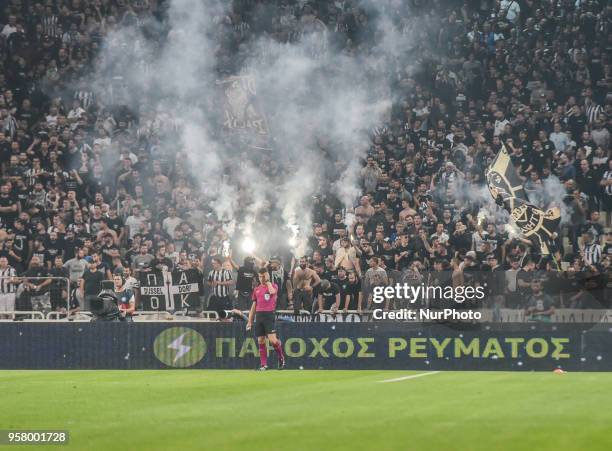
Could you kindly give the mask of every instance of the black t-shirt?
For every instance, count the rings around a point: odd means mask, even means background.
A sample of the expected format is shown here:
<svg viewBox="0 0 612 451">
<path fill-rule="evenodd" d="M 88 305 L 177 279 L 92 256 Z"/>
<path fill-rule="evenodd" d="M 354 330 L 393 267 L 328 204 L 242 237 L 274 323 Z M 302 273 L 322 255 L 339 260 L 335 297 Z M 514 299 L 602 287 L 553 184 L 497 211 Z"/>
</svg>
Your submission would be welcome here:
<svg viewBox="0 0 612 451">
<path fill-rule="evenodd" d="M 172 270 L 174 266 L 173 261 L 167 257 L 157 257 L 153 259 L 151 263 L 151 267 L 154 268 L 161 269 L 162 265 L 166 267 L 168 271 L 172 271 Z"/>
<path fill-rule="evenodd" d="M 319 293 L 323 298 L 323 305 L 324 309 L 329 309 L 336 301 L 336 297 L 340 292 L 339 286 L 335 283 L 330 283 L 330 287 L 326 290 L 320 289 Z"/>
<path fill-rule="evenodd" d="M 390 186 L 386 183 L 379 183 L 376 188 L 375 198 L 377 202 L 386 201 L 387 199 L 388 194 L 390 190 Z"/>
<path fill-rule="evenodd" d="M 337 281 L 340 289 L 340 308 L 344 308 L 346 300 L 346 295 L 350 296 L 349 304 L 349 308 L 353 309 L 357 307 L 357 302 L 359 294 L 360 286 L 359 282 L 350 283 L 348 278 Z"/>
<path fill-rule="evenodd" d="M 525 171 L 529 166 L 531 164 L 530 162 L 530 158 L 526 155 L 523 153 L 519 156 L 515 155 L 511 155 L 511 159 L 514 166 L 519 167 L 521 171 Z"/>
<path fill-rule="evenodd" d="M 499 235 L 491 236 L 487 234 L 484 241 L 489 243 L 491 249 L 490 253 L 495 253 L 498 259 L 498 261 L 502 261 L 501 256 L 501 251 L 505 240 Z"/>
<path fill-rule="evenodd" d="M 17 199 L 13 196 L 9 194 L 0 194 L 0 207 L 10 207 L 17 204 Z M 13 224 L 13 221 L 17 218 L 18 212 L 17 210 L 14 211 L 1 213 L 3 218 L 3 222 L 11 228 Z"/>
<path fill-rule="evenodd" d="M 20 256 L 24 261 L 27 256 L 28 252 L 28 242 L 30 238 L 29 233 L 25 230 L 18 230 L 14 229 L 14 247 L 15 253 Z"/>
<path fill-rule="evenodd" d="M 321 276 L 321 279 L 324 279 L 329 281 L 333 283 L 337 282 L 338 278 L 337 271 L 334 270 L 330 270 L 326 268 Z"/>
<path fill-rule="evenodd" d="M 69 240 L 64 240 L 63 243 L 64 256 L 64 260 L 67 261 L 73 258 L 74 258 L 76 252 L 76 248 L 78 244 L 76 240 L 71 239 Z"/>
<path fill-rule="evenodd" d="M 466 232 L 459 234 L 453 234 L 450 238 L 450 242 L 455 251 L 466 251 L 470 249 L 472 242 L 471 235 Z"/>
<path fill-rule="evenodd" d="M 96 234 L 99 232 L 101 228 L 101 224 L 106 222 L 106 219 L 102 217 L 98 218 L 94 218 L 92 217 L 90 221 L 90 229 L 92 234 Z"/>
<path fill-rule="evenodd" d="M 103 272 L 99 269 L 93 272 L 88 268 L 83 274 L 82 278 L 84 279 L 84 291 L 85 295 L 96 295 L 100 292 L 101 288 L 101 283 L 105 280 L 105 276 Z"/>
<path fill-rule="evenodd" d="M 49 261 L 49 255 L 46 249 L 44 247 L 41 249 L 36 249 L 32 251 L 32 257 L 38 257 L 41 264 L 42 265 L 46 265 L 46 262 Z"/>
<path fill-rule="evenodd" d="M 604 229 L 602 225 L 598 223 L 589 221 L 585 224 L 584 224 L 580 227 L 580 231 L 581 233 L 585 233 L 589 232 L 592 233 L 595 240 L 598 240 L 600 236 L 604 233 Z"/>
<path fill-rule="evenodd" d="M 389 268 L 391 267 L 395 267 L 394 257 L 396 252 L 395 251 L 395 250 L 391 248 L 386 250 L 383 248 L 379 254 L 379 256 L 383 259 L 385 263 L 385 267 Z"/>
<path fill-rule="evenodd" d="M 320 253 L 323 259 L 325 259 L 329 256 L 333 254 L 333 251 L 331 247 L 329 246 L 324 247 L 324 248 L 316 246 L 318 247 L 314 248 Z"/>
<path fill-rule="evenodd" d="M 578 186 L 582 192 L 589 195 L 593 195 L 598 193 L 600 188 L 595 176 L 594 171 L 588 170 L 585 174 L 581 171 L 577 171 L 576 180 Z"/>
<path fill-rule="evenodd" d="M 43 282 L 42 277 L 46 277 L 48 274 L 47 270 L 42 266 L 37 267 L 32 267 L 27 270 L 24 274 L 25 277 L 32 278 L 31 283 L 36 284 L 34 285 L 39 285 Z"/>
<path fill-rule="evenodd" d="M 10 144 L 7 140 L 3 140 L 5 141 L 0 142 L 0 163 L 8 163 L 10 160 L 11 152 L 11 148 Z"/>
<path fill-rule="evenodd" d="M 340 238 L 340 235 L 341 231 L 345 231 L 346 229 L 346 225 L 342 222 L 338 223 L 334 222 L 332 224 L 332 234 L 335 240 L 336 239 Z"/>
<path fill-rule="evenodd" d="M 415 256 L 415 251 L 414 247 L 410 243 L 406 246 L 402 246 L 400 243 L 395 250 L 395 255 L 399 256 L 406 251 L 406 254 L 400 257 L 396 264 L 396 269 L 401 271 L 409 267 L 413 261 Z"/>
<path fill-rule="evenodd" d="M 236 290 L 240 293 L 244 294 L 247 293 L 251 293 L 253 285 L 253 281 L 256 275 L 254 269 L 243 266 L 238 269 L 236 285 Z"/>
<path fill-rule="evenodd" d="M 114 231 L 119 235 L 121 231 L 124 226 L 124 224 L 121 218 L 117 217 L 113 219 L 111 218 L 106 218 L 106 222 L 109 228 Z"/>
<path fill-rule="evenodd" d="M 518 281 L 521 281 L 525 283 L 531 283 L 535 276 L 535 272 L 531 271 L 527 271 L 520 269 L 517 275 L 517 290 L 521 295 L 525 296 L 525 298 L 531 294 L 531 290 L 530 286 L 528 287 L 522 288 L 518 286 Z"/>
<path fill-rule="evenodd" d="M 67 290 L 67 281 L 59 279 L 53 279 L 50 285 L 50 289 L 51 293 L 56 295 L 62 292 L 60 290 Z M 64 278 L 69 278 L 69 272 L 67 268 L 62 267 L 58 268 L 53 266 L 49 271 L 49 275 L 53 277 Z"/>
<path fill-rule="evenodd" d="M 371 254 L 367 252 L 363 251 L 359 258 L 360 269 L 361 268 L 365 268 L 366 270 L 369 266 L 368 261 L 369 260 L 376 254 L 373 253 Z"/>
<path fill-rule="evenodd" d="M 64 250 L 63 240 L 58 239 L 54 241 L 48 239 L 46 246 L 48 259 L 49 258 L 51 261 L 52 264 L 54 259 L 57 255 L 63 256 Z"/>
<path fill-rule="evenodd" d="M 541 173 L 542 170 L 545 166 L 547 162 L 552 161 L 552 149 L 548 146 L 539 148 L 541 149 L 534 149 L 531 153 L 532 161 L 536 170 Z M 554 144 L 550 143 L 553 147 L 554 149 Z"/>
<path fill-rule="evenodd" d="M 20 203 L 22 207 L 27 205 L 28 200 L 30 195 L 30 193 L 27 187 L 23 186 L 22 188 L 17 188 L 14 192 L 15 199 Z"/>
</svg>

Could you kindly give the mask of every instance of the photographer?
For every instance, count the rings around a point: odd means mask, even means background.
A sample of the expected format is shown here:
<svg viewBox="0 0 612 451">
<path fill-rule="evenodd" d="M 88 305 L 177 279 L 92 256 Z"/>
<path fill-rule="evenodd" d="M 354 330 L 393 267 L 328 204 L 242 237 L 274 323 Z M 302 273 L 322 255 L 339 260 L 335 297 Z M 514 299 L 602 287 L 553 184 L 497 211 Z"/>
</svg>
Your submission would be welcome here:
<svg viewBox="0 0 612 451">
<path fill-rule="evenodd" d="M 91 300 L 91 305 L 90 310 L 93 315 L 92 322 L 98 321 L 111 322 L 125 321 L 125 318 L 122 314 L 118 306 L 118 300 L 115 294 L 109 290 L 104 290 L 98 294 L 95 298 Z"/>
</svg>

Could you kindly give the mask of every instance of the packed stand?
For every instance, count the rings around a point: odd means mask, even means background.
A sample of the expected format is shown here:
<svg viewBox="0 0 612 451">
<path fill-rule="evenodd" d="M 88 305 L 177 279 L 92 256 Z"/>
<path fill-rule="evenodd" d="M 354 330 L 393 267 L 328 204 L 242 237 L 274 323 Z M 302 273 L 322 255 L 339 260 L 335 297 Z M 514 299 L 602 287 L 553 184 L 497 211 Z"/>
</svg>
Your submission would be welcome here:
<svg viewBox="0 0 612 451">
<path fill-rule="evenodd" d="M 251 277 L 257 265 L 267 265 L 282 289 L 282 307 L 299 310 L 365 310 L 371 307 L 371 290 L 378 285 L 417 280 L 432 284 L 486 284 L 492 307 L 524 309 L 531 315 L 547 319 L 556 308 L 609 308 L 609 278 L 612 259 L 612 162 L 610 155 L 612 8 L 603 1 L 433 1 L 390 2 L 389 13 L 399 31 L 416 34 L 423 44 L 409 49 L 419 69 L 399 67 L 391 82 L 401 95 L 394 105 L 391 120 L 375 129 L 360 173 L 363 192 L 353 211 L 346 210 L 328 189 L 312 201 L 313 227 L 306 256 L 247 259 L 241 266 L 223 252 L 222 243 L 230 237 L 199 198 L 198 184 L 179 156 L 165 153 L 154 130 L 164 119 L 164 111 L 130 111 L 97 97 L 87 75 L 106 34 L 118 26 L 148 17 L 163 18 L 165 2 L 106 0 L 39 1 L 8 0 L 0 14 L 0 151 L 2 183 L 0 190 L 0 266 L 2 309 L 87 310 L 106 280 L 115 291 L 137 294 L 139 274 L 152 270 L 195 269 L 201 272 L 203 297 L 216 299 L 214 309 L 248 308 Z M 326 25 L 332 45 L 343 52 L 375 51 L 378 37 L 368 10 L 357 1 L 282 1 L 277 8 L 265 2 L 244 0 L 235 3 L 232 13 L 220 21 L 219 30 L 231 40 L 221 72 L 231 70 L 232 48 L 264 31 L 281 42 L 295 39 L 301 22 L 307 18 Z M 532 200 L 543 208 L 560 199 L 564 217 L 552 258 L 542 258 L 529 241 L 521 238 L 486 204 L 484 171 L 504 142 Z M 110 149 L 119 157 L 109 162 Z M 133 313 L 130 300 L 123 309 Z"/>
</svg>

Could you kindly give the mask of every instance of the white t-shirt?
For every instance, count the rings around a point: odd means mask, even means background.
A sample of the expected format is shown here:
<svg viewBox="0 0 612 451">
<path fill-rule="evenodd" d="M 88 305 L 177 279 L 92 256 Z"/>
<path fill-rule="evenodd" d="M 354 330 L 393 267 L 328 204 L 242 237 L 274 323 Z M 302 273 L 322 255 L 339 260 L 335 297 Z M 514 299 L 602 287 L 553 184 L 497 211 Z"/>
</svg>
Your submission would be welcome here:
<svg viewBox="0 0 612 451">
<path fill-rule="evenodd" d="M 515 22 L 518 18 L 520 13 L 520 6 L 516 0 L 502 0 L 500 8 L 501 11 L 507 11 L 506 15 L 506 19 L 511 22 Z"/>
<path fill-rule="evenodd" d="M 162 222 L 162 227 L 166 233 L 170 236 L 173 236 L 174 232 L 174 231 L 178 225 L 182 222 L 181 218 L 175 216 L 174 218 L 166 217 Z"/>
<path fill-rule="evenodd" d="M 11 26 L 10 24 L 6 24 L 0 33 L 1 34 L 6 38 L 8 38 L 11 34 L 16 32 L 17 30 L 16 26 Z"/>
</svg>

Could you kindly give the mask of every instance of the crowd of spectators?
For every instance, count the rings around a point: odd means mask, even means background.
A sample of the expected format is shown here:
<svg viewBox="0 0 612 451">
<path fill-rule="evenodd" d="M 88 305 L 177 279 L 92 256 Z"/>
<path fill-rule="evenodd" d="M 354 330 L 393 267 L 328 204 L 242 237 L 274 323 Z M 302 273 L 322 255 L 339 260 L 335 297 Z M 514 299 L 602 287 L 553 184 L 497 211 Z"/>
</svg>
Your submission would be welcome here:
<svg viewBox="0 0 612 451">
<path fill-rule="evenodd" d="M 612 7 L 605 1 L 559 0 L 503 0 L 427 1 L 387 1 L 386 10 L 398 31 L 416 34 L 422 44 L 410 49 L 411 69 L 400 67 L 389 79 L 398 95 L 389 122 L 375 129 L 361 172 L 362 191 L 352 225 L 331 192 L 321 192 L 312 205 L 313 225 L 308 254 L 298 261 L 270 260 L 271 270 L 283 287 L 283 303 L 291 308 L 296 300 L 324 308 L 366 309 L 372 286 L 413 278 L 431 283 L 487 283 L 496 306 L 548 313 L 552 307 L 600 307 L 608 304 L 607 288 L 612 260 L 612 160 L 610 154 Z M 197 268 L 206 280 L 214 258 L 223 255 L 224 230 L 199 199 L 198 184 L 180 158 L 159 151 L 160 136 L 152 132 L 160 113 L 105 104 L 86 77 L 107 33 L 123 24 L 146 23 L 145 18 L 163 20 L 166 2 L 159 0 L 6 0 L 0 12 L 0 272 L 13 267 L 15 276 L 31 277 L 20 286 L 25 293 L 49 295 L 50 308 L 62 309 L 69 292 L 46 276 L 68 277 L 81 302 L 97 294 L 101 282 L 119 274 L 133 286 L 140 271 Z M 371 9 L 357 1 L 237 0 L 219 26 L 234 48 L 261 31 L 281 41 L 296 39 L 296 31 L 307 21 L 325 24 L 332 47 L 349 55 L 376 47 L 378 35 Z M 529 195 L 548 206 L 552 198 L 562 198 L 564 219 L 553 250 L 562 270 L 557 272 L 553 259 L 541 257 L 531 243 L 485 215 L 466 193 L 484 186 L 484 171 L 504 142 Z M 552 180 L 560 180 L 561 197 L 549 195 Z M 221 69 L 231 70 L 231 53 Z M 109 162 L 110 148 L 119 157 Z M 227 260 L 227 269 L 238 269 Z"/>
</svg>

